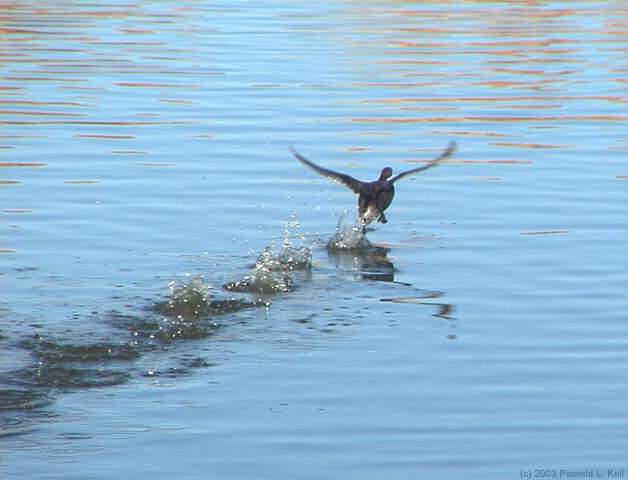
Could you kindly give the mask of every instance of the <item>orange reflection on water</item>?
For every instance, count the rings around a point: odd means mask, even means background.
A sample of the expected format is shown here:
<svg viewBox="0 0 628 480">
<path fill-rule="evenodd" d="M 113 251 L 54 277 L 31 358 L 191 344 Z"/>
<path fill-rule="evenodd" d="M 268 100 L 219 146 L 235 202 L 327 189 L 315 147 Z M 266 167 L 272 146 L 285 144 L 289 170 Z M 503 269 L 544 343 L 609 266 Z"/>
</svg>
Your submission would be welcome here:
<svg viewBox="0 0 628 480">
<path fill-rule="evenodd" d="M 95 180 L 94 180 L 66 180 L 62 182 L 65 184 L 76 185 L 80 185 L 97 184 L 102 182 Z"/>
<path fill-rule="evenodd" d="M 36 162 L 0 162 L 0 168 L 33 167 L 40 167 L 47 166 L 47 164 L 46 163 Z"/>
<path fill-rule="evenodd" d="M 535 231 L 523 232 L 519 232 L 519 235 L 531 236 L 540 235 L 548 235 L 565 234 L 572 233 L 572 230 L 548 230 L 546 231 Z"/>
<path fill-rule="evenodd" d="M 142 166 L 145 167 L 168 167 L 176 165 L 173 163 L 166 163 L 146 162 L 127 162 L 128 165 Z"/>
<path fill-rule="evenodd" d="M 82 138 L 105 139 L 119 140 L 134 139 L 137 137 L 130 135 L 119 135 L 97 134 L 77 134 L 73 137 Z"/>
<path fill-rule="evenodd" d="M 575 148 L 575 145 L 558 145 L 544 144 L 522 143 L 500 142 L 492 142 L 489 144 L 496 146 L 511 147 L 518 148 L 541 149 L 556 149 Z"/>
</svg>

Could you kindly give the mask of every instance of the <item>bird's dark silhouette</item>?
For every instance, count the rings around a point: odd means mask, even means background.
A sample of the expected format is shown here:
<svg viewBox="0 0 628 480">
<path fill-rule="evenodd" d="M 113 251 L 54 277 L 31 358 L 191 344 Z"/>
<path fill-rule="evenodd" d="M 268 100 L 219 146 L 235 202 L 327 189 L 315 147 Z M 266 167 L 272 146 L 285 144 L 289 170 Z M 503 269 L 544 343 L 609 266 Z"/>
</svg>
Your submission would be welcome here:
<svg viewBox="0 0 628 480">
<path fill-rule="evenodd" d="M 384 212 L 392 203 L 395 191 L 394 186 L 395 182 L 410 175 L 432 168 L 453 154 L 457 147 L 455 142 L 451 142 L 447 149 L 436 158 L 427 164 L 401 173 L 392 178 L 392 168 L 388 167 L 383 168 L 378 179 L 371 182 L 360 181 L 350 176 L 324 168 L 310 161 L 297 152 L 294 147 L 290 146 L 293 155 L 301 162 L 323 176 L 330 178 L 343 184 L 359 195 L 358 202 L 358 208 L 359 218 L 365 227 L 375 220 L 381 223 L 387 222 Z"/>
</svg>

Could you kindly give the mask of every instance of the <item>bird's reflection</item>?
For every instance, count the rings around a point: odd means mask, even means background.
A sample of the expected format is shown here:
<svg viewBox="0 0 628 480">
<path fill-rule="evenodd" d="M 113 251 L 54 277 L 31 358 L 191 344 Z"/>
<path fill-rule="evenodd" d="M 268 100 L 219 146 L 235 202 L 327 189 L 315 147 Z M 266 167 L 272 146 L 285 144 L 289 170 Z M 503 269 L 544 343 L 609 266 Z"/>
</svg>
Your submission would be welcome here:
<svg viewBox="0 0 628 480">
<path fill-rule="evenodd" d="M 388 282 L 393 282 L 395 278 L 394 275 L 394 264 L 386 257 L 390 251 L 389 248 L 377 246 L 365 256 L 362 265 L 361 274 L 363 279 Z"/>
<path fill-rule="evenodd" d="M 439 301 L 444 294 L 442 292 L 416 289 L 412 284 L 401 282 L 395 280 L 395 265 L 388 257 L 391 249 L 387 247 L 372 244 L 366 236 L 366 231 L 355 223 L 344 224 L 344 215 L 339 219 L 335 233 L 329 240 L 326 246 L 329 258 L 333 265 L 340 270 L 352 274 L 356 277 L 364 280 L 395 283 L 411 288 L 413 292 L 413 296 L 380 299 L 384 302 L 403 303 L 410 303 L 435 306 L 437 310 L 432 316 L 445 320 L 451 321 L 456 319 L 452 316 L 454 308 L 451 304 Z"/>
<path fill-rule="evenodd" d="M 381 301 L 386 302 L 399 303 L 416 304 L 436 306 L 437 310 L 432 316 L 445 320 L 452 321 L 456 319 L 451 315 L 454 311 L 454 306 L 451 304 L 439 301 L 437 300 L 444 295 L 442 292 L 434 291 L 436 292 L 426 292 L 422 295 L 408 297 L 386 298 L 381 299 Z"/>
<path fill-rule="evenodd" d="M 350 250 L 342 250 L 327 248 L 329 257 L 335 267 L 347 272 L 351 272 L 359 278 L 365 280 L 395 283 L 413 288 L 414 295 L 406 297 L 382 298 L 381 301 L 385 302 L 430 305 L 438 310 L 431 316 L 449 321 L 456 320 L 453 316 L 454 305 L 441 301 L 444 292 L 415 289 L 413 285 L 395 280 L 395 269 L 394 264 L 388 257 L 391 248 L 371 245 L 369 241 L 369 246 Z"/>
<path fill-rule="evenodd" d="M 394 282 L 394 264 L 387 257 L 390 250 L 389 248 L 371 245 L 370 247 L 350 250 L 340 250 L 328 248 L 329 257 L 332 261 L 335 267 L 348 272 L 352 272 L 361 279 L 386 282 Z"/>
</svg>

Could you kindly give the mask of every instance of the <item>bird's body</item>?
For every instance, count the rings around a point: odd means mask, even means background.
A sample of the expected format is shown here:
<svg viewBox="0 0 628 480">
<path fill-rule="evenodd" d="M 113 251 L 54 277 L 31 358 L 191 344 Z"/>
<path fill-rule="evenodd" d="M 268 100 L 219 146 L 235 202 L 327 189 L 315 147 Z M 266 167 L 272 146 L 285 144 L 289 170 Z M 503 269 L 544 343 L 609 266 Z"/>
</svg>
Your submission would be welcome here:
<svg viewBox="0 0 628 480">
<path fill-rule="evenodd" d="M 428 169 L 438 164 L 453 154 L 457 145 L 452 141 L 446 151 L 426 165 L 403 172 L 390 179 L 393 172 L 390 167 L 386 167 L 382 170 L 378 179 L 371 182 L 364 182 L 347 175 L 324 168 L 308 160 L 291 147 L 292 153 L 298 160 L 318 173 L 341 183 L 348 187 L 355 193 L 359 195 L 358 202 L 359 220 L 366 226 L 376 220 L 381 223 L 387 222 L 384 212 L 393 201 L 395 191 L 394 183 L 402 178 Z"/>
</svg>

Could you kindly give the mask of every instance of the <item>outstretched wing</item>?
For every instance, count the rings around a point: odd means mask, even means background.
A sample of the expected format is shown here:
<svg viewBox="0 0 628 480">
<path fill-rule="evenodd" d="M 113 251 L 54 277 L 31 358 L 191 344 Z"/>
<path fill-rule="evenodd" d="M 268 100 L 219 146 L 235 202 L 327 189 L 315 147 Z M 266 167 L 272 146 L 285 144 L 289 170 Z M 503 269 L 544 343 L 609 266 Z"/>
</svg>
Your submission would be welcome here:
<svg viewBox="0 0 628 480">
<path fill-rule="evenodd" d="M 413 169 L 403 172 L 397 175 L 389 181 L 393 183 L 407 176 L 426 170 L 435 166 L 452 155 L 456 151 L 457 147 L 456 143 L 452 141 L 446 150 L 436 158 L 426 165 Z"/>
<path fill-rule="evenodd" d="M 304 157 L 297 152 L 292 145 L 290 145 L 291 153 L 301 162 L 321 175 L 339 182 L 348 187 L 356 193 L 361 193 L 364 182 L 358 180 L 348 175 L 330 170 L 317 165 Z"/>
</svg>

